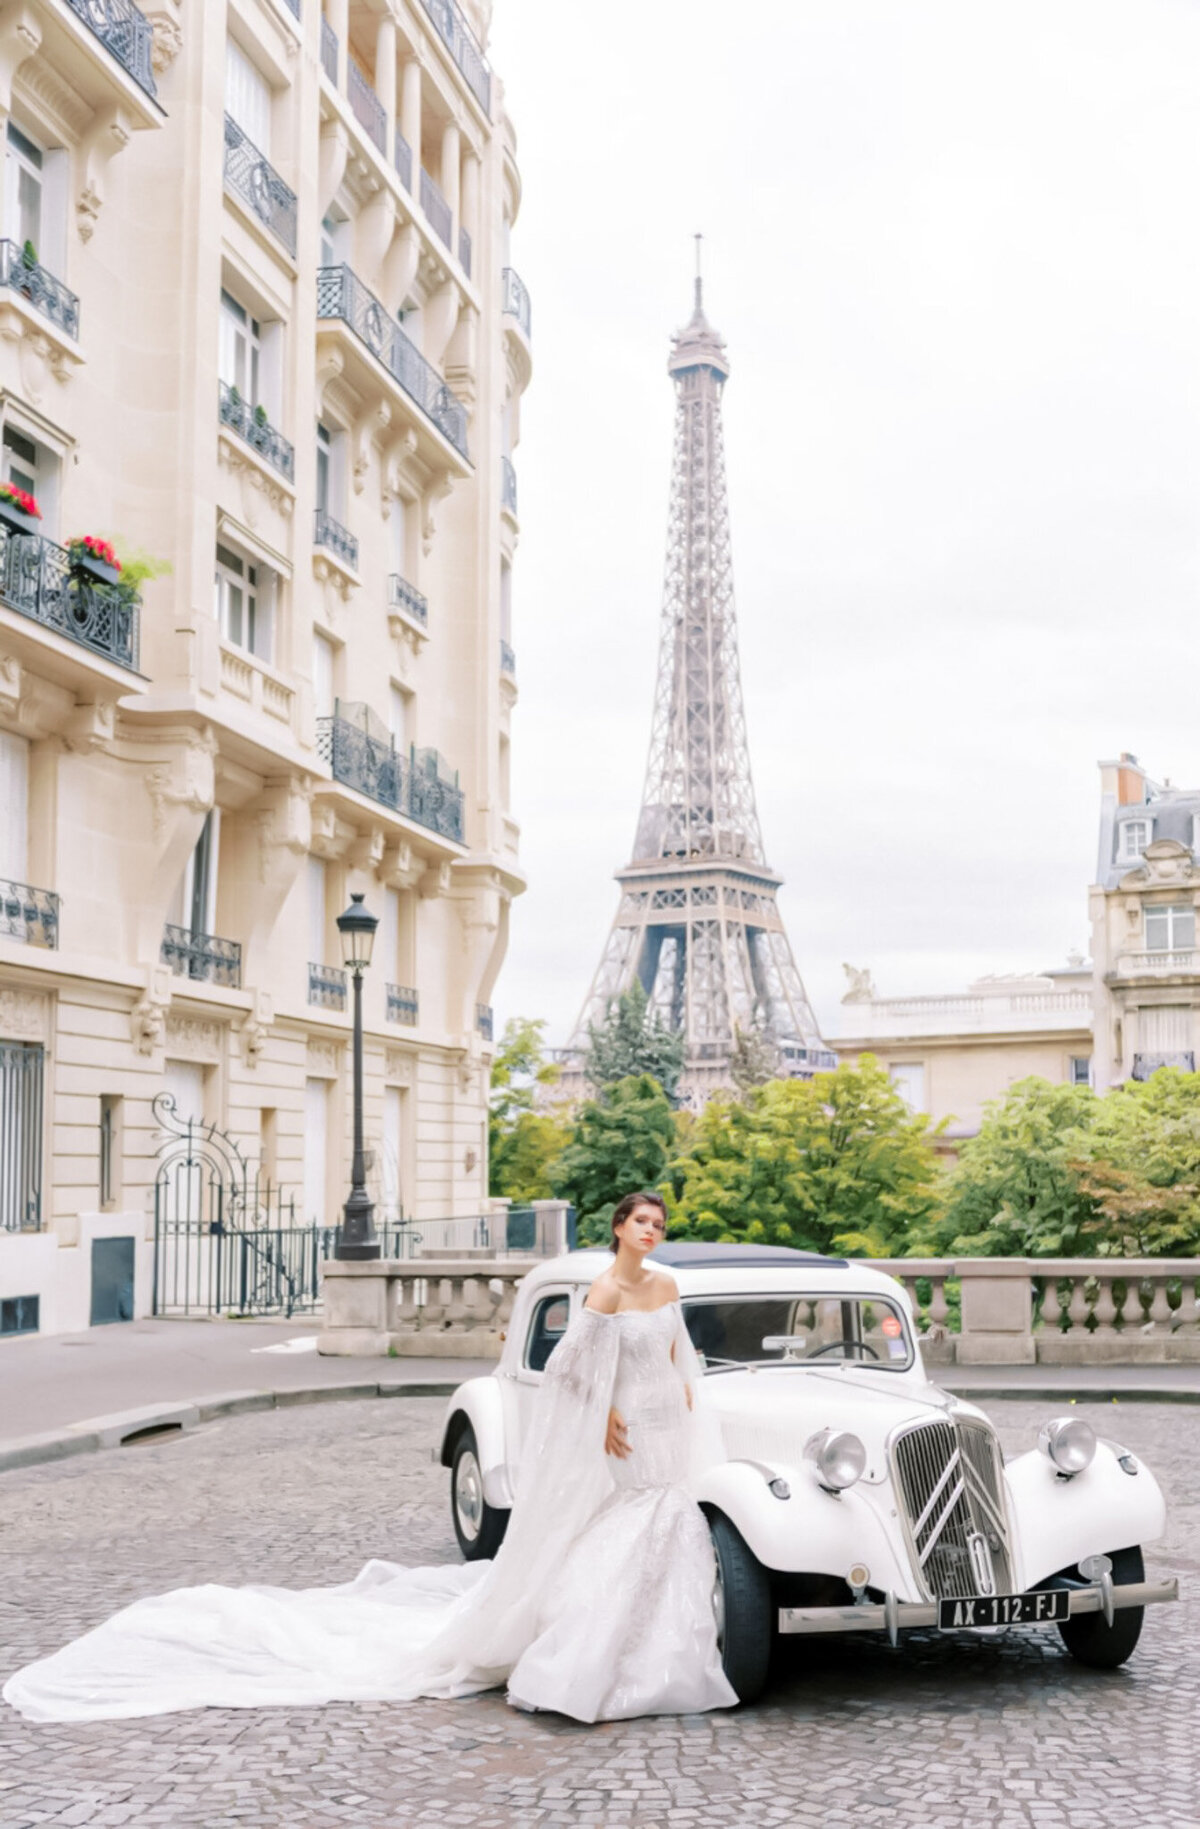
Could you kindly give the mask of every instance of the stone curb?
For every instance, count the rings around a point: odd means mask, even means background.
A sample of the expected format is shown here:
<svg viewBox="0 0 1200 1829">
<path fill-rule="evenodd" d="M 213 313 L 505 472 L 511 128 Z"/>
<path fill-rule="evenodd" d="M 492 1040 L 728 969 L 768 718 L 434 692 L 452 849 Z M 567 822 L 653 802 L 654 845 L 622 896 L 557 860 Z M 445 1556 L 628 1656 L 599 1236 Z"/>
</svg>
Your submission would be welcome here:
<svg viewBox="0 0 1200 1829">
<path fill-rule="evenodd" d="M 298 1387 L 282 1390 L 249 1390 L 199 1397 L 189 1401 L 151 1405 L 88 1420 L 59 1429 L 0 1443 L 0 1473 L 59 1460 L 103 1448 L 117 1447 L 175 1431 L 183 1432 L 221 1418 L 272 1409 L 283 1409 L 305 1404 L 424 1396 L 445 1398 L 452 1395 L 462 1381 L 404 1381 L 387 1379 L 358 1382 L 344 1385 Z"/>
</svg>

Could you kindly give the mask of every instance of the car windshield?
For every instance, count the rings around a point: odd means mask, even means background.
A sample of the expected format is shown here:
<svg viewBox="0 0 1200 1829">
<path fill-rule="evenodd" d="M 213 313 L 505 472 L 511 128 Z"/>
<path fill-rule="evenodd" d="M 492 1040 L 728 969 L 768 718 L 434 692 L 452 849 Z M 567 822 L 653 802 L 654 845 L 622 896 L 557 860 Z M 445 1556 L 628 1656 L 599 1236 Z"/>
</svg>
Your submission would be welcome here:
<svg viewBox="0 0 1200 1829">
<path fill-rule="evenodd" d="M 907 1320 L 898 1299 L 841 1293 L 697 1297 L 684 1300 L 683 1309 L 689 1334 L 706 1371 L 713 1372 L 750 1364 L 861 1365 L 902 1372 L 913 1364 L 914 1352 Z"/>
</svg>

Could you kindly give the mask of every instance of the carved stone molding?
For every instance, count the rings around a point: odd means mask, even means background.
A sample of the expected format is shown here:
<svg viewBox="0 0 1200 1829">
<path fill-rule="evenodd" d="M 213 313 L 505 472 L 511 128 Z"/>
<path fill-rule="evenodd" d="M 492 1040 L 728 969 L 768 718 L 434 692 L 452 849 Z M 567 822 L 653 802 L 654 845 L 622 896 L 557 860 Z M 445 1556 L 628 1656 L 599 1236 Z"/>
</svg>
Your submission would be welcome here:
<svg viewBox="0 0 1200 1829">
<path fill-rule="evenodd" d="M 391 1084 L 403 1087 L 411 1087 L 414 1082 L 416 1062 L 415 1056 L 411 1052 L 390 1046 L 385 1052 L 385 1080 Z"/>
<path fill-rule="evenodd" d="M 47 994 L 13 988 L 0 989 L 0 1037 L 48 1042 L 50 1030 L 50 1000 Z"/>
<path fill-rule="evenodd" d="M 258 523 L 263 502 L 287 520 L 292 517 L 295 501 L 294 492 L 284 479 L 278 476 L 266 465 L 258 461 L 232 435 L 222 431 L 218 440 L 218 458 L 220 463 L 239 484 L 243 519 L 249 528 L 254 529 Z"/>
<path fill-rule="evenodd" d="M 116 709 L 115 701 L 79 702 L 64 724 L 62 733 L 67 750 L 84 753 L 105 749 L 112 743 L 115 733 Z"/>
<path fill-rule="evenodd" d="M 172 807 L 195 813 L 205 813 L 212 807 L 215 787 L 214 762 L 217 745 L 211 731 L 198 732 L 190 731 L 179 734 L 177 751 L 171 760 L 157 762 L 147 768 L 144 779 L 152 803 L 154 835 L 157 843 L 164 836 Z"/>
<path fill-rule="evenodd" d="M 76 217 L 78 233 L 85 242 L 91 238 L 104 198 L 104 180 L 107 166 L 111 158 L 127 146 L 132 135 L 132 128 L 127 115 L 118 103 L 98 113 L 79 149 L 77 169 L 82 176 L 76 202 Z"/>
<path fill-rule="evenodd" d="M 306 1058 L 306 1072 L 311 1077 L 335 1078 L 337 1074 L 340 1049 L 338 1044 L 324 1038 L 310 1036 L 307 1041 Z"/>
<path fill-rule="evenodd" d="M 451 882 L 451 864 L 447 861 L 442 861 L 427 868 L 418 878 L 416 886 L 419 895 L 425 899 L 448 894 Z"/>
<path fill-rule="evenodd" d="M 165 75 L 182 49 L 183 36 L 180 15 L 180 0 L 171 0 L 169 5 L 143 9 L 153 28 L 153 41 L 151 55 L 152 67 L 157 78 Z"/>
<path fill-rule="evenodd" d="M 24 395 L 34 407 L 41 403 L 50 379 L 60 384 L 69 379 L 82 360 L 71 342 L 29 306 L 24 306 L 19 295 L 7 290 L 0 299 L 0 338 L 15 347 Z"/>
<path fill-rule="evenodd" d="M 7 9 L 0 21 L 0 108 L 6 115 L 11 109 L 13 79 L 18 69 L 38 52 L 41 42 L 41 28 L 32 5 L 20 4 Z"/>
<path fill-rule="evenodd" d="M 248 1069 L 256 1069 L 269 1037 L 274 1015 L 273 1002 L 268 993 L 255 991 L 253 1009 L 240 1026 L 240 1036 L 244 1060 Z"/>
<path fill-rule="evenodd" d="M 146 989 L 131 1011 L 131 1038 L 136 1052 L 145 1056 L 152 1056 L 163 1042 L 167 1015 L 172 995 L 172 975 L 167 967 L 157 963 L 148 969 Z"/>
<path fill-rule="evenodd" d="M 332 622 L 336 612 L 336 605 L 345 603 L 356 586 L 354 574 L 344 567 L 327 552 L 323 550 L 313 553 L 313 576 L 324 588 L 327 609 L 333 613 L 327 618 Z"/>
<path fill-rule="evenodd" d="M 436 516 L 438 507 L 452 487 L 452 479 L 447 476 L 442 476 L 426 490 L 422 506 L 422 548 L 426 557 L 431 552 L 436 532 Z"/>
<path fill-rule="evenodd" d="M 386 843 L 378 868 L 379 878 L 386 887 L 401 889 L 414 888 L 423 871 L 423 860 L 414 855 L 410 841 L 402 838 L 393 838 Z"/>
<path fill-rule="evenodd" d="M 257 813 L 259 841 L 259 873 L 261 882 L 268 884 L 284 874 L 289 886 L 296 873 L 295 861 L 310 852 L 313 833 L 312 806 L 312 782 L 308 777 L 292 776 L 283 781 L 270 783 L 264 791 Z"/>
<path fill-rule="evenodd" d="M 185 1015 L 167 1015 L 164 1040 L 167 1051 L 174 1057 L 211 1064 L 217 1063 L 221 1059 L 224 1025 L 218 1022 Z"/>
</svg>

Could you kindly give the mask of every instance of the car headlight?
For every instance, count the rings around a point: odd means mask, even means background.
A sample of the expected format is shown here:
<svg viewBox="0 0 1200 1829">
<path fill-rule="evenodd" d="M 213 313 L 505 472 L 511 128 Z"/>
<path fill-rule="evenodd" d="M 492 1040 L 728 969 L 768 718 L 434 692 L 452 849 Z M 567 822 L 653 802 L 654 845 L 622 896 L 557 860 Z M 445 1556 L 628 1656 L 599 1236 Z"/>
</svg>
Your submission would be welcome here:
<svg viewBox="0 0 1200 1829">
<path fill-rule="evenodd" d="M 853 1433 L 826 1428 L 810 1438 L 805 1447 L 804 1456 L 813 1466 L 820 1484 L 831 1491 L 841 1491 L 853 1485 L 862 1475 L 866 1467 L 866 1450 L 861 1440 Z"/>
<path fill-rule="evenodd" d="M 1090 1424 L 1080 1418 L 1063 1417 L 1053 1420 L 1043 1425 L 1038 1438 L 1038 1446 L 1048 1457 L 1060 1473 L 1072 1477 L 1084 1471 L 1091 1463 L 1096 1452 L 1097 1438 Z"/>
</svg>

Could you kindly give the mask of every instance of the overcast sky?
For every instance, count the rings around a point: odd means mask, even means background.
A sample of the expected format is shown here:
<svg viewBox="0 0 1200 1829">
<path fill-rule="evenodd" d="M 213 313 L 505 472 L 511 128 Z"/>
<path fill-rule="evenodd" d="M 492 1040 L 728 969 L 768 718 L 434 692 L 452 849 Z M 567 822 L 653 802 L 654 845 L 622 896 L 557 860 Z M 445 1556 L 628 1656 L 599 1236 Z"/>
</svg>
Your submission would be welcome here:
<svg viewBox="0 0 1200 1829">
<path fill-rule="evenodd" d="M 524 197 L 512 258 L 532 291 L 535 375 L 523 406 L 513 624 L 521 696 L 513 718 L 513 800 L 530 889 L 515 905 L 496 1015 L 543 1016 L 564 1041 L 600 956 L 635 829 L 648 741 L 666 525 L 673 395 L 665 370 L 670 335 L 689 315 L 693 231 L 706 234 L 706 307 L 732 358 L 725 417 L 735 573 L 751 756 L 768 860 L 787 880 L 779 898 L 799 965 L 827 1035 L 838 1033 L 844 961 L 871 968 L 881 994 L 958 988 L 982 972 L 1045 968 L 1086 943 L 1098 813 L 1097 758 L 1132 748 L 1158 776 L 1200 785 L 1200 565 L 1200 0 L 672 0 L 607 0 L 602 9 L 547 0 L 496 0 L 491 50 L 518 133 Z"/>
</svg>

